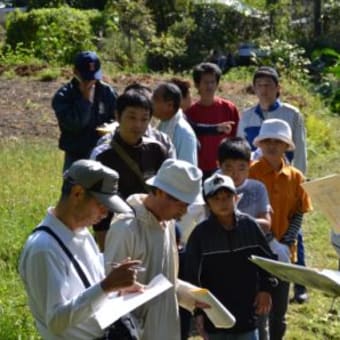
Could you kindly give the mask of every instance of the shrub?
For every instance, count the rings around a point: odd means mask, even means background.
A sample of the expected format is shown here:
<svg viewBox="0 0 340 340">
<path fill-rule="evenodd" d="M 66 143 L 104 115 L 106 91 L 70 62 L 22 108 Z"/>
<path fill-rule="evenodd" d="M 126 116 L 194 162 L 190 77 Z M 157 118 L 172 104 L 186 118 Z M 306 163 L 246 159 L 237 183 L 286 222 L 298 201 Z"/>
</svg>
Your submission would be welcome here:
<svg viewBox="0 0 340 340">
<path fill-rule="evenodd" d="M 259 36 L 265 27 L 265 23 L 263 19 L 239 13 L 231 7 L 220 4 L 201 4 L 194 5 L 192 12 L 192 17 L 195 23 L 195 29 L 187 40 L 188 47 L 187 52 L 187 57 L 195 64 L 204 60 L 212 49 L 220 50 L 225 52 L 233 50 L 241 42 L 253 40 Z"/>
<path fill-rule="evenodd" d="M 45 8 L 49 7 L 50 8 L 55 8 L 60 7 L 66 4 L 66 1 L 64 0 L 28 0 L 28 2 L 27 4 L 29 9 L 34 9 Z"/>
<path fill-rule="evenodd" d="M 152 40 L 148 51 L 147 62 L 147 66 L 151 69 L 155 71 L 167 70 L 171 69 L 175 69 L 175 60 L 184 54 L 186 47 L 184 39 L 174 37 L 174 36 L 168 33 L 163 33 L 159 36 L 155 36 Z"/>
<path fill-rule="evenodd" d="M 36 58 L 32 56 L 32 50 L 29 48 L 25 48 L 22 43 L 18 43 L 15 49 L 11 48 L 11 46 L 9 45 L 4 45 L 1 51 L 0 52 L 0 64 L 5 65 L 15 66 L 18 65 L 37 64 L 41 64 L 42 62 Z"/>
<path fill-rule="evenodd" d="M 96 9 L 103 10 L 107 1 L 105 0 L 29 0 L 28 2 L 28 6 L 30 9 L 45 8 L 54 8 L 63 6 L 67 5 L 71 7 L 82 9 Z"/>
<path fill-rule="evenodd" d="M 334 50 L 329 48 L 324 48 L 313 52 L 313 60 L 312 67 L 313 76 L 318 85 L 317 84 L 316 90 L 326 101 L 329 105 L 332 111 L 340 115 L 340 53 L 338 53 Z"/>
<path fill-rule="evenodd" d="M 152 37 L 155 33 L 155 25 L 150 10 L 144 4 L 142 0 L 131 1 L 127 0 L 119 0 L 115 1 L 108 1 L 104 11 L 103 21 L 104 25 L 104 38 L 102 42 L 102 53 L 105 59 L 117 64 L 119 68 L 122 68 L 131 71 L 138 71 L 144 68 L 145 64 L 145 57 L 147 49 Z"/>
<path fill-rule="evenodd" d="M 94 41 L 95 31 L 99 29 L 99 24 L 101 15 L 97 10 L 83 11 L 66 7 L 59 8 L 48 8 L 33 10 L 26 13 L 14 12 L 8 17 L 7 24 L 7 32 L 6 43 L 13 51 L 19 46 L 24 49 L 30 50 L 33 56 L 51 63 L 55 62 L 64 64 L 72 62 L 76 52 L 88 49 L 95 49 Z"/>
<path fill-rule="evenodd" d="M 307 79 L 308 72 L 308 68 L 310 64 L 310 60 L 306 57 L 306 53 L 305 49 L 298 45 L 284 40 L 274 39 L 272 40 L 260 41 L 261 48 L 265 53 L 265 57 L 259 58 L 256 61 L 257 64 L 262 65 L 273 65 L 278 71 L 295 80 L 306 83 Z"/>
<path fill-rule="evenodd" d="M 205 59 L 213 48 L 225 52 L 233 50 L 238 43 L 254 39 L 259 36 L 265 26 L 264 20 L 247 14 L 241 13 L 230 7 L 220 3 L 206 3 L 198 2 L 193 4 L 190 8 L 187 5 L 187 12 L 180 13 L 182 18 L 173 24 L 167 27 L 167 31 L 163 32 L 153 39 L 151 46 L 148 53 L 148 66 L 155 70 L 160 70 L 169 68 L 179 71 L 189 68 Z"/>
</svg>

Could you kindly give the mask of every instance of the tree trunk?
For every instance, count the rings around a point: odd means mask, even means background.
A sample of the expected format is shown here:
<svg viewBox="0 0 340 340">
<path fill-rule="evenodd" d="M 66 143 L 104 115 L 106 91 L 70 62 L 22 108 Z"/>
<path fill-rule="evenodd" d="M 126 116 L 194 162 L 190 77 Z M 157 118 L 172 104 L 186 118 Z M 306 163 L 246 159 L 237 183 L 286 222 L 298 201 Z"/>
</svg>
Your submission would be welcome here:
<svg viewBox="0 0 340 340">
<path fill-rule="evenodd" d="M 275 17 L 276 13 L 275 6 L 276 5 L 278 4 L 279 0 L 266 0 L 266 7 L 268 8 L 269 12 L 269 32 L 271 36 L 275 35 Z"/>
<path fill-rule="evenodd" d="M 322 10 L 321 12 L 322 4 L 322 0 L 314 0 L 314 37 L 317 38 L 321 36 L 322 32 Z"/>
</svg>

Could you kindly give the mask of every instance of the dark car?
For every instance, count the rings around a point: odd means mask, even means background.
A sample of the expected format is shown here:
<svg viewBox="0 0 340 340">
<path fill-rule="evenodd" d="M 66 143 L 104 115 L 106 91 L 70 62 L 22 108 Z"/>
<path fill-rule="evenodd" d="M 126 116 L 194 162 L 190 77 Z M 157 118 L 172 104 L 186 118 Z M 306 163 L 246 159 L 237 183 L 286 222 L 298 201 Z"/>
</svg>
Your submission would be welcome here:
<svg viewBox="0 0 340 340">
<path fill-rule="evenodd" d="M 235 57 L 237 65 L 241 66 L 245 66 L 249 65 L 256 64 L 256 59 L 262 58 L 268 56 L 268 52 L 259 48 L 254 44 L 252 43 L 241 43 L 236 53 Z"/>
<path fill-rule="evenodd" d="M 0 24 L 4 24 L 8 13 L 12 12 L 17 9 L 22 11 L 26 11 L 27 9 L 27 0 L 26 1 L 22 0 L 23 1 L 0 1 Z"/>
</svg>

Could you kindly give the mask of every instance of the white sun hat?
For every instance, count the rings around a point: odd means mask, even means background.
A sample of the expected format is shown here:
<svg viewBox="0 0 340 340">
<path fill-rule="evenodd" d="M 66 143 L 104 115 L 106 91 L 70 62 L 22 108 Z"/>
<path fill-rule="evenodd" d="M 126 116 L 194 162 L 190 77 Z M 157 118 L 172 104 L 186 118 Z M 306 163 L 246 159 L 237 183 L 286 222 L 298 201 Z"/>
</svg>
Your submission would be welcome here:
<svg viewBox="0 0 340 340">
<path fill-rule="evenodd" d="M 200 197 L 201 187 L 202 171 L 198 168 L 190 163 L 183 160 L 171 159 L 172 158 L 165 160 L 155 176 L 146 181 L 147 184 L 160 189 L 179 200 L 186 203 L 190 204 Z"/>
<path fill-rule="evenodd" d="M 260 142 L 266 139 L 276 139 L 286 143 L 289 146 L 287 151 L 292 151 L 295 149 L 295 145 L 292 139 L 292 131 L 290 125 L 286 121 L 279 119 L 266 119 L 262 124 L 258 136 L 254 139 L 253 144 L 258 147 Z"/>
</svg>

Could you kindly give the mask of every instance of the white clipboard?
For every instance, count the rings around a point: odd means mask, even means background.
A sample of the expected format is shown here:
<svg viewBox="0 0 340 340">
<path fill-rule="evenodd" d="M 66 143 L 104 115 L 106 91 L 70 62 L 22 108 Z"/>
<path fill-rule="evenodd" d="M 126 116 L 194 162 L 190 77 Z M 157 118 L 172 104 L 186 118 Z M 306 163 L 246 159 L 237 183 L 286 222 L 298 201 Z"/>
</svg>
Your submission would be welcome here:
<svg viewBox="0 0 340 340">
<path fill-rule="evenodd" d="M 334 296 L 340 296 L 340 271 L 325 269 L 320 270 L 314 268 L 310 268 L 293 264 L 285 263 L 256 256 L 251 256 L 251 261 L 265 270 L 282 280 L 295 283 L 324 291 Z"/>
<path fill-rule="evenodd" d="M 96 312 L 95 317 L 101 329 L 104 329 L 123 316 L 167 290 L 173 286 L 171 282 L 166 279 L 164 275 L 160 274 L 155 276 L 145 288 L 143 292 L 133 293 L 119 296 L 115 293 L 109 295 L 101 308 Z"/>
<path fill-rule="evenodd" d="M 332 229 L 337 233 L 340 233 L 340 175 L 336 174 L 333 174 L 328 176 L 316 179 L 311 181 L 305 182 L 302 185 L 309 195 L 312 201 L 317 207 L 326 217 L 331 224 Z"/>
<path fill-rule="evenodd" d="M 180 289 L 182 294 L 188 294 L 196 301 L 202 302 L 211 306 L 212 307 L 204 309 L 204 311 L 208 317 L 215 327 L 220 328 L 229 328 L 233 327 L 236 321 L 234 316 L 209 290 L 204 288 L 198 287 L 189 283 L 185 281 L 181 281 L 181 285 Z"/>
</svg>

